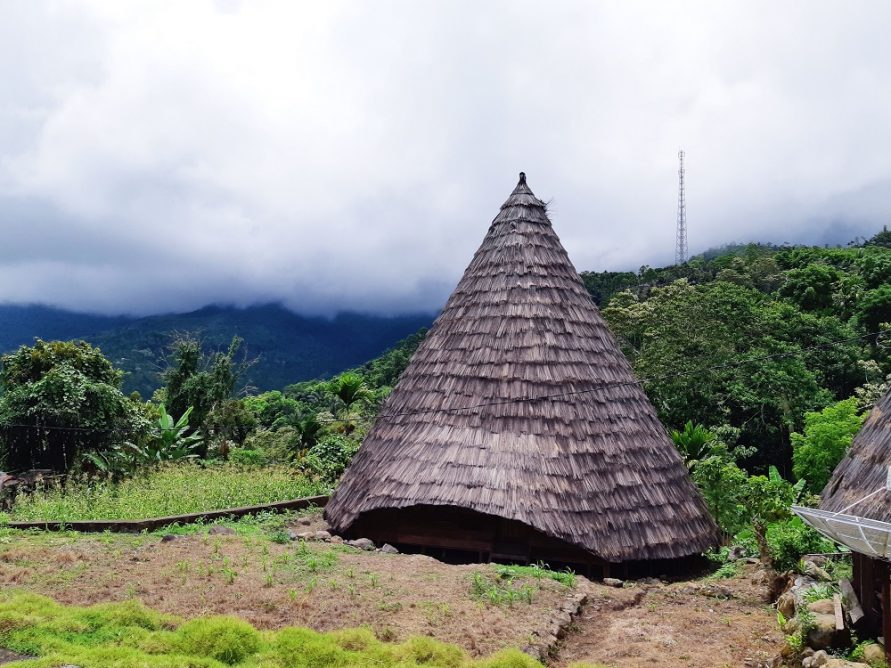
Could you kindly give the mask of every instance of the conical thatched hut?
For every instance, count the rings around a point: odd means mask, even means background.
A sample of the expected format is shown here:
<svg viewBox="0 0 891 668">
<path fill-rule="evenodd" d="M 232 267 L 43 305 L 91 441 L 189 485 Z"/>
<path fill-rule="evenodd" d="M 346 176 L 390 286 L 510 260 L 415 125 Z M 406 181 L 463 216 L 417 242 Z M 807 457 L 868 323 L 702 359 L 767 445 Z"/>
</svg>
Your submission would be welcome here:
<svg viewBox="0 0 891 668">
<path fill-rule="evenodd" d="M 868 636 L 884 635 L 886 642 L 886 655 L 891 660 L 891 645 L 888 640 L 891 636 L 891 568 L 886 558 L 891 552 L 886 545 L 891 538 L 886 530 L 891 521 L 891 493 L 889 489 L 891 461 L 891 390 L 874 407 L 863 427 L 855 437 L 844 459 L 840 462 L 822 493 L 819 510 L 833 515 L 813 518 L 805 509 L 801 509 L 803 517 L 834 539 L 849 543 L 853 551 L 853 565 L 852 588 L 860 604 L 855 621 L 861 634 Z M 846 540 L 845 536 L 861 537 L 866 540 Z"/>
<path fill-rule="evenodd" d="M 324 512 L 335 532 L 450 553 L 456 558 L 531 561 L 607 567 L 611 563 L 675 559 L 700 553 L 715 543 L 715 527 L 681 459 L 552 228 L 543 202 L 534 196 L 523 175 L 495 218 L 473 260 L 385 405 Z"/>
</svg>

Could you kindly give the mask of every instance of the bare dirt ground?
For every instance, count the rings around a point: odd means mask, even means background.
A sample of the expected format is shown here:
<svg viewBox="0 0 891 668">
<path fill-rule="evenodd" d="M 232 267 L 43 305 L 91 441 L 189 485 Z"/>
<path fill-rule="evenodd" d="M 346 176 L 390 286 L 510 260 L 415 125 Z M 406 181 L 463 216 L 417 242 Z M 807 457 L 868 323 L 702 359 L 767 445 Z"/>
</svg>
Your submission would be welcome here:
<svg viewBox="0 0 891 668">
<path fill-rule="evenodd" d="M 422 555 L 391 555 L 324 543 L 298 542 L 279 544 L 262 535 L 211 535 L 200 533 L 163 541 L 159 535 L 13 533 L 0 537 L 0 587 L 21 589 L 48 595 L 63 603 L 82 605 L 135 598 L 154 608 L 186 618 L 204 614 L 235 614 L 266 630 L 302 624 L 320 631 L 366 625 L 384 640 L 401 640 L 412 634 L 426 635 L 460 645 L 475 655 L 485 655 L 509 646 L 522 647 L 530 643 L 534 629 L 547 628 L 568 595 L 583 590 L 589 597 L 582 613 L 551 659 L 554 666 L 565 667 L 578 660 L 617 668 L 644 666 L 695 666 L 700 668 L 744 665 L 746 659 L 770 658 L 778 653 L 783 639 L 776 627 L 775 612 L 763 601 L 761 588 L 750 583 L 751 569 L 731 580 L 694 580 L 663 585 L 630 584 L 618 590 L 577 577 L 574 589 L 546 578 L 517 578 L 505 586 L 532 588 L 532 600 L 496 605 L 471 595 L 471 583 L 475 572 L 496 580 L 493 565 L 448 565 Z M 296 522 L 294 530 L 322 529 L 319 517 L 308 517 Z"/>
<path fill-rule="evenodd" d="M 783 636 L 777 627 L 775 610 L 763 600 L 764 587 L 750 582 L 754 566 L 746 566 L 737 578 L 722 580 L 703 580 L 657 585 L 636 586 L 609 590 L 593 583 L 589 599 L 573 630 L 561 644 L 554 665 L 564 667 L 573 662 L 582 661 L 617 668 L 652 666 L 694 666 L 698 668 L 734 668 L 770 659 L 778 654 L 783 644 Z"/>
</svg>

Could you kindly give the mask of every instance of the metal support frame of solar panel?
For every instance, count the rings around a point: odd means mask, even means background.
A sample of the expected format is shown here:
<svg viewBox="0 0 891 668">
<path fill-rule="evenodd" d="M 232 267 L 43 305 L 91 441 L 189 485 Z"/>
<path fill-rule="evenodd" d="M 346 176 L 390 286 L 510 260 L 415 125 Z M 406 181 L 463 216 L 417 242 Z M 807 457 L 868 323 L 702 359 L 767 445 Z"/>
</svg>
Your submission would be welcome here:
<svg viewBox="0 0 891 668">
<path fill-rule="evenodd" d="M 856 516 L 830 512 L 816 509 L 793 506 L 792 510 L 812 527 L 830 539 L 846 546 L 852 550 L 876 558 L 891 559 L 891 523 Z"/>
</svg>

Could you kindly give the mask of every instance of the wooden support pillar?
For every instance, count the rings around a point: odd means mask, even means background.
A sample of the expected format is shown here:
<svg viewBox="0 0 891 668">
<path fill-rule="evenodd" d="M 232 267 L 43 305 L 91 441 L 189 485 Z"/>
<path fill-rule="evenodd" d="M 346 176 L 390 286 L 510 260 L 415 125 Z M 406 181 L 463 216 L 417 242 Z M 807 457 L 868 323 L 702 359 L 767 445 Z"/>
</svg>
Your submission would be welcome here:
<svg viewBox="0 0 891 668">
<path fill-rule="evenodd" d="M 885 651 L 885 656 L 886 660 L 891 660 L 891 627 L 891 576 L 887 563 L 883 561 L 876 561 L 876 570 L 880 571 L 881 585 L 882 628 L 882 632 Z"/>
</svg>

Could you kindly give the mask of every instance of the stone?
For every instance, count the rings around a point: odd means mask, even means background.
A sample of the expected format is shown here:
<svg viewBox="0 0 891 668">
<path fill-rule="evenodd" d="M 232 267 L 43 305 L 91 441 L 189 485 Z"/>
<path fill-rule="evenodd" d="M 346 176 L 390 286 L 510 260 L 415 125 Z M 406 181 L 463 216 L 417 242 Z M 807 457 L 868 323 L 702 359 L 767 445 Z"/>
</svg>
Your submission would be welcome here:
<svg viewBox="0 0 891 668">
<path fill-rule="evenodd" d="M 863 660 L 868 664 L 872 665 L 873 664 L 881 665 L 885 660 L 885 651 L 883 646 L 878 643 L 874 643 L 863 646 L 862 655 Z"/>
<path fill-rule="evenodd" d="M 823 569 L 811 561 L 804 561 L 804 573 L 818 581 L 822 581 L 826 582 L 832 580 L 832 577 Z"/>
<path fill-rule="evenodd" d="M 615 578 L 604 578 L 602 581 L 603 584 L 610 587 L 620 588 L 624 586 L 624 582 L 622 580 Z"/>
<path fill-rule="evenodd" d="M 320 541 L 327 541 L 331 539 L 331 533 L 325 530 L 320 530 L 313 533 L 313 540 Z"/>
<path fill-rule="evenodd" d="M 734 591 L 727 586 L 714 583 L 709 583 L 698 588 L 697 593 L 704 596 L 728 600 L 734 598 Z"/>
<path fill-rule="evenodd" d="M 660 586 L 664 584 L 662 580 L 658 578 L 650 577 L 646 577 L 638 580 L 638 584 L 648 586 Z"/>
<path fill-rule="evenodd" d="M 811 664 L 814 668 L 818 668 L 824 665 L 829 659 L 828 654 L 824 650 L 820 650 L 813 653 L 811 657 Z"/>
<path fill-rule="evenodd" d="M 832 599 L 821 599 L 807 604 L 807 606 L 810 611 L 816 614 L 834 614 L 834 603 Z"/>
<path fill-rule="evenodd" d="M 850 634 L 847 630 L 837 631 L 835 627 L 835 618 L 834 614 L 826 614 L 814 613 L 814 626 L 808 631 L 806 639 L 806 644 L 816 650 L 838 647 L 845 647 L 849 644 L 850 638 Z"/>
<path fill-rule="evenodd" d="M 782 594 L 777 601 L 777 610 L 787 619 L 791 619 L 795 614 L 796 609 L 795 604 L 795 598 L 793 594 L 787 591 L 786 593 Z"/>
<path fill-rule="evenodd" d="M 343 538 L 337 535 L 332 535 L 329 542 L 333 544 L 341 544 L 344 542 Z"/>
<path fill-rule="evenodd" d="M 165 534 L 161 539 L 162 544 L 163 543 L 171 542 L 175 540 L 176 540 L 177 536 L 172 534 Z"/>
<path fill-rule="evenodd" d="M 381 552 L 387 554 L 399 554 L 399 550 L 393 546 L 386 542 L 380 549 Z"/>
<path fill-rule="evenodd" d="M 847 661 L 846 660 L 832 657 L 823 665 L 823 668 L 870 668 L 867 664 Z"/>
<path fill-rule="evenodd" d="M 311 520 L 305 518 L 300 520 L 299 521 L 299 522 L 301 525 L 308 526 L 311 524 Z"/>
<path fill-rule="evenodd" d="M 215 525 L 208 530 L 209 535 L 235 535 L 236 531 L 230 527 L 218 525 Z"/>
<path fill-rule="evenodd" d="M 358 538 L 358 539 L 346 541 L 345 544 L 362 550 L 368 551 L 372 551 L 376 548 L 374 542 L 369 539 L 365 538 Z"/>
<path fill-rule="evenodd" d="M 742 545 L 736 545 L 729 548 L 727 560 L 731 562 L 737 561 L 746 557 L 746 550 Z"/>
</svg>

